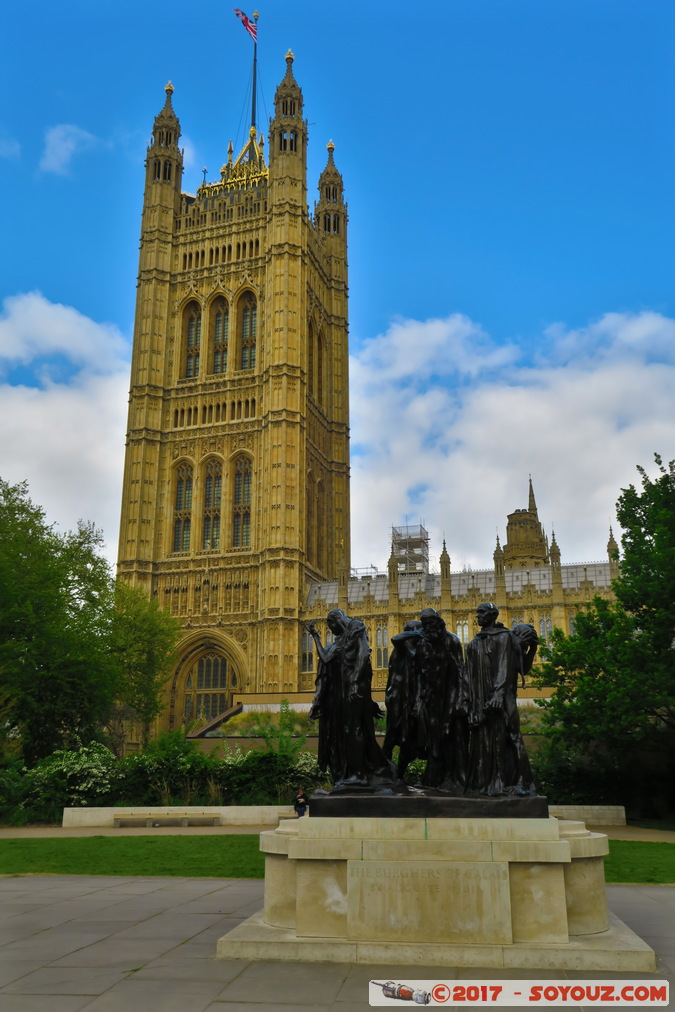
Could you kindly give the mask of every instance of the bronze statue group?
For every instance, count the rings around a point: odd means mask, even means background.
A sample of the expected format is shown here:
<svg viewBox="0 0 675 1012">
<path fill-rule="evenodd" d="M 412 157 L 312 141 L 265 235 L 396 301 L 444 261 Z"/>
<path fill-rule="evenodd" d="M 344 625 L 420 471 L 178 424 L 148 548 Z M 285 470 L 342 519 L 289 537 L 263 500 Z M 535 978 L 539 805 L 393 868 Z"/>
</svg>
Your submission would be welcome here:
<svg viewBox="0 0 675 1012">
<path fill-rule="evenodd" d="M 319 722 L 318 760 L 321 768 L 330 770 L 334 785 L 332 793 L 367 792 L 385 793 L 406 790 L 402 782 L 408 765 L 415 759 L 426 759 L 426 767 L 417 790 L 455 796 L 534 796 L 536 791 L 521 732 L 517 704 L 517 684 L 530 670 L 539 640 L 532 625 L 520 624 L 510 630 L 497 620 L 499 612 L 493 603 L 482 603 L 477 610 L 478 632 L 463 654 L 461 640 L 447 629 L 443 618 L 432 608 L 423 609 L 418 620 L 408 622 L 401 633 L 393 637 L 386 694 L 386 732 L 383 747 L 376 740 L 374 720 L 383 714 L 371 696 L 372 671 L 366 626 L 337 608 L 326 617 L 333 641 L 323 646 L 313 621 L 306 626 L 315 641 L 319 659 L 315 696 L 309 716 Z M 397 767 L 391 762 L 394 746 L 399 748 Z"/>
</svg>

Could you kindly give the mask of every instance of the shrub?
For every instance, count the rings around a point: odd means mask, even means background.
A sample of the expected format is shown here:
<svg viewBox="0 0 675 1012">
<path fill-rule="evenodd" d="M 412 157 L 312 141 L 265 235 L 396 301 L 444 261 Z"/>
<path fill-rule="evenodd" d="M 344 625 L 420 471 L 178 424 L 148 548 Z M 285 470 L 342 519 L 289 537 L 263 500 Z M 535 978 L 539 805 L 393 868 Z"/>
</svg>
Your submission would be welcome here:
<svg viewBox="0 0 675 1012">
<path fill-rule="evenodd" d="M 551 804 L 623 804 L 625 800 L 622 789 L 624 782 L 621 769 L 617 764 L 597 753 L 592 756 L 585 755 L 581 750 L 562 746 L 547 739 L 530 756 L 534 779 L 539 794 L 546 796 Z"/>
<path fill-rule="evenodd" d="M 118 786 L 118 800 L 128 804 L 169 805 L 173 803 L 191 804 L 209 795 L 208 780 L 217 761 L 200 753 L 193 742 L 186 740 L 181 730 L 161 734 L 147 745 L 142 752 L 131 755 L 120 761 L 120 776 Z"/>
<path fill-rule="evenodd" d="M 22 800 L 19 807 L 30 809 L 36 816 L 56 821 L 60 819 L 63 807 L 110 804 L 116 792 L 119 773 L 119 768 L 113 752 L 102 744 L 94 742 L 72 750 L 57 750 L 30 769 L 23 769 Z"/>
<path fill-rule="evenodd" d="M 315 735 L 317 731 L 317 723 L 309 720 L 308 713 L 294 710 L 290 706 L 286 700 L 282 700 L 279 711 L 246 711 L 231 718 L 221 726 L 220 733 L 227 735 L 262 737 L 266 739 L 279 733 L 282 728 L 287 730 L 293 737 L 300 736 Z"/>
<path fill-rule="evenodd" d="M 18 807 L 23 799 L 24 789 L 24 784 L 21 771 L 22 763 L 16 759 L 4 763 L 0 768 L 0 817 L 6 818 L 10 816 L 13 810 Z"/>
</svg>

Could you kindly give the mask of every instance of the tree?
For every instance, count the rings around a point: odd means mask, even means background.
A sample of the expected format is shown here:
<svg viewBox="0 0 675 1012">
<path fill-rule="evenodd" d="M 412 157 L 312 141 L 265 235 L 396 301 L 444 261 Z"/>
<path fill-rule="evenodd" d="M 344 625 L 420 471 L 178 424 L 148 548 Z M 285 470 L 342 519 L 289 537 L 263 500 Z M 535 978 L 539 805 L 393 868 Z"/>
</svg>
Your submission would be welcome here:
<svg viewBox="0 0 675 1012">
<path fill-rule="evenodd" d="M 29 500 L 26 483 L 12 486 L 0 479 L 0 722 L 0 741 L 20 741 L 24 759 L 29 765 L 59 749 L 103 739 L 121 711 L 141 723 L 146 740 L 150 722 L 162 711 L 161 691 L 172 662 L 179 631 L 179 623 L 141 592 L 113 580 L 109 565 L 101 554 L 102 535 L 91 524 L 79 523 L 77 532 L 61 534 L 46 522 L 44 511 Z"/>
<path fill-rule="evenodd" d="M 666 741 L 672 749 L 675 713 L 675 461 L 665 467 L 657 454 L 658 477 L 652 478 L 640 466 L 641 487 L 630 486 L 622 491 L 617 503 L 617 516 L 623 529 L 620 577 L 613 582 L 614 603 L 597 597 L 589 607 L 577 615 L 574 635 L 568 636 L 555 629 L 550 646 L 542 650 L 543 661 L 535 684 L 554 689 L 551 698 L 543 703 L 545 728 L 554 748 L 573 747 L 580 756 L 626 768 L 638 754 L 651 746 L 663 748 Z"/>
<path fill-rule="evenodd" d="M 108 649 L 111 576 L 107 565 L 100 555 L 101 536 L 92 525 L 80 524 L 76 533 L 59 534 L 46 521 L 43 510 L 30 501 L 25 482 L 12 486 L 0 479 L 0 692 L 5 700 L 4 718 L 14 735 L 20 736 L 24 758 L 29 763 L 77 740 L 95 740 L 112 707 L 116 688 Z"/>
<path fill-rule="evenodd" d="M 117 665 L 118 697 L 117 715 L 130 720 L 136 720 L 141 724 L 143 746 L 147 743 L 151 723 L 163 710 L 163 688 L 175 660 L 175 650 L 181 627 L 179 620 L 160 608 L 156 600 L 148 598 L 142 590 L 130 587 L 120 580 L 116 583 L 111 638 L 111 649 Z"/>
<path fill-rule="evenodd" d="M 637 467 L 642 479 L 642 490 L 637 489 L 632 485 L 623 491 L 617 503 L 617 517 L 624 530 L 622 541 L 623 554 L 619 579 L 613 584 L 618 603 L 634 617 L 639 635 L 649 654 L 649 672 L 665 692 L 664 703 L 671 711 L 663 716 L 673 725 L 674 662 L 673 645 L 675 641 L 675 460 L 664 466 L 659 455 L 654 455 L 660 476 L 651 480 L 643 468 Z"/>
<path fill-rule="evenodd" d="M 648 661 L 644 640 L 638 635 L 635 619 L 618 604 L 596 597 L 591 606 L 577 614 L 574 634 L 568 637 L 558 629 L 554 630 L 550 646 L 542 649 L 544 660 L 540 666 L 536 684 L 554 689 L 552 697 L 541 704 L 545 710 L 543 724 L 550 739 L 586 750 L 600 744 L 608 754 L 624 755 L 645 739 L 662 720 L 662 709 L 658 695 L 653 693 L 645 672 Z"/>
</svg>

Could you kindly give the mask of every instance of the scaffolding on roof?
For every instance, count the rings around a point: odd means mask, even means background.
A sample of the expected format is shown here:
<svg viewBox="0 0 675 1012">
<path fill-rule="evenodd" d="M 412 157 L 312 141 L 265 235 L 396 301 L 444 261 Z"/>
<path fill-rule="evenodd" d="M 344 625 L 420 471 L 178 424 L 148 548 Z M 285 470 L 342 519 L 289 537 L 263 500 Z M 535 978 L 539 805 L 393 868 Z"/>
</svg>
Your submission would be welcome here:
<svg viewBox="0 0 675 1012">
<path fill-rule="evenodd" d="M 429 574 L 429 533 L 423 525 L 392 526 L 392 552 L 399 573 Z"/>
</svg>

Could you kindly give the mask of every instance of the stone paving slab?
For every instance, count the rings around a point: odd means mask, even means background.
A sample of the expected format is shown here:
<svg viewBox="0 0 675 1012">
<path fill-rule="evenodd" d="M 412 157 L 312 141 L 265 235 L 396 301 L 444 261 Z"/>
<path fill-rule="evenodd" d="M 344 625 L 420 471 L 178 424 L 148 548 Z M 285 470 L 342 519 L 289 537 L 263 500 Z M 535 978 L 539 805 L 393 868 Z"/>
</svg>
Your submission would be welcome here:
<svg viewBox="0 0 675 1012">
<path fill-rule="evenodd" d="M 85 876 L 18 876 L 0 878 L 0 1011 L 5 1012 L 141 1012 L 255 1012 L 357 1012 L 368 1009 L 368 982 L 372 979 L 442 979 L 447 980 L 534 979 L 668 979 L 675 982 L 675 888 L 667 886 L 608 886 L 609 906 L 656 949 L 659 961 L 657 974 L 605 973 L 438 967 L 324 963 L 303 964 L 214 959 L 216 940 L 262 905 L 263 881 L 245 880 Z"/>
</svg>

